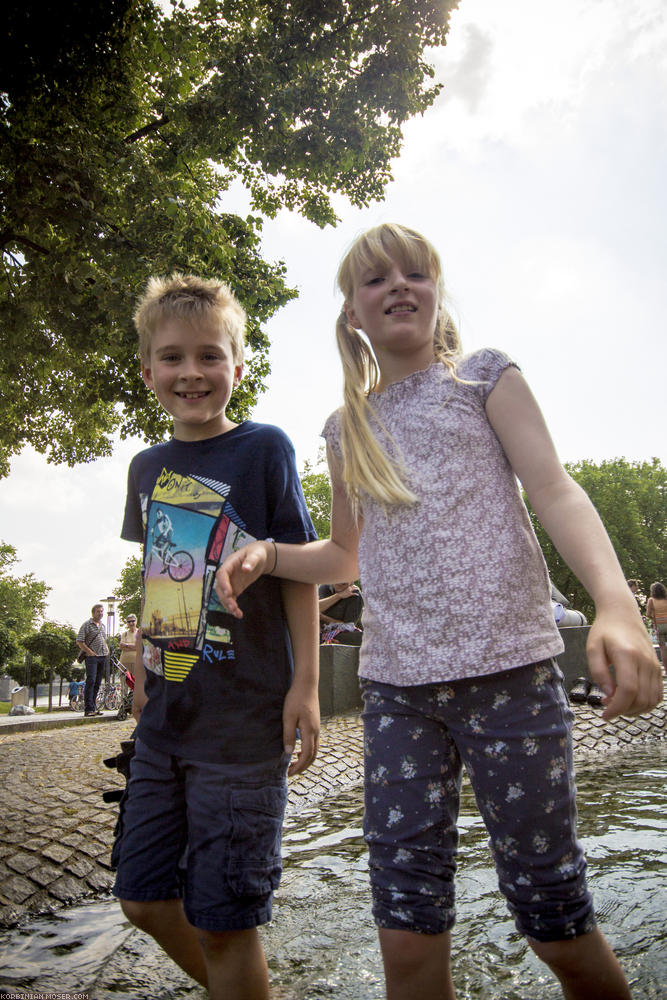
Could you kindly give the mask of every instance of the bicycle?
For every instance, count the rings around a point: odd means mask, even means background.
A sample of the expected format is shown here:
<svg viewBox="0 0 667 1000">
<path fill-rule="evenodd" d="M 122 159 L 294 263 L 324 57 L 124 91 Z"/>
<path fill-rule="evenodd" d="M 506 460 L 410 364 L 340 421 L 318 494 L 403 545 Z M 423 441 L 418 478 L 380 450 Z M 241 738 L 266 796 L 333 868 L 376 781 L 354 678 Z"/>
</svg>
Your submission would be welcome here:
<svg viewBox="0 0 667 1000">
<path fill-rule="evenodd" d="M 169 543 L 160 549 L 156 547 L 152 548 L 149 554 L 146 567 L 146 574 L 149 572 L 154 553 L 161 559 L 162 567 L 161 573 L 167 572 L 170 577 L 174 582 L 183 583 L 191 577 L 194 571 L 194 560 L 191 554 L 185 550 L 177 550 L 173 553 L 169 551 L 174 543 Z"/>
<path fill-rule="evenodd" d="M 121 700 L 120 691 L 119 687 L 113 683 L 109 682 L 101 685 L 96 698 L 96 710 L 100 711 L 103 709 L 114 710 L 119 708 Z"/>
<path fill-rule="evenodd" d="M 75 711 L 84 711 L 84 694 L 81 689 L 74 698 L 70 698 L 69 703 L 70 710 Z"/>
</svg>

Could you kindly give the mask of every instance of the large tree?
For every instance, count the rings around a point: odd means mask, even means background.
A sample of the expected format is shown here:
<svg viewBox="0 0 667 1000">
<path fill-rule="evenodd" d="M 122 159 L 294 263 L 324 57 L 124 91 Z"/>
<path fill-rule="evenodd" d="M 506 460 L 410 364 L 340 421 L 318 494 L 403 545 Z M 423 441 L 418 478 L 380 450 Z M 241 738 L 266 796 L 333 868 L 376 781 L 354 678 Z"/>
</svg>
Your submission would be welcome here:
<svg viewBox="0 0 667 1000">
<path fill-rule="evenodd" d="M 28 442 L 54 461 L 81 462 L 110 451 L 113 431 L 160 439 L 168 423 L 138 377 L 131 315 L 136 298 L 149 274 L 191 270 L 229 281 L 248 311 L 250 356 L 247 374 L 233 398 L 230 414 L 237 419 L 248 413 L 268 371 L 268 342 L 261 325 L 295 293 L 284 284 L 284 265 L 263 261 L 260 251 L 261 218 L 288 206 L 320 225 L 336 222 L 329 194 L 341 193 L 358 206 L 380 197 L 390 176 L 390 160 L 399 153 L 402 123 L 429 107 L 438 91 L 424 49 L 444 44 L 450 13 L 459 0 L 285 0 L 200 0 L 194 5 L 175 0 L 168 11 L 149 0 L 111 0 L 101 5 L 78 0 L 50 8 L 12 1 L 4 6 L 0 75 L 0 247 L 2 255 L 0 314 L 0 474 L 7 471 L 9 457 Z M 229 211 L 228 189 L 238 180 L 250 190 L 254 214 L 242 218 Z"/>
<path fill-rule="evenodd" d="M 0 540 L 0 622 L 14 634 L 19 640 L 33 630 L 44 615 L 48 594 L 51 589 L 45 582 L 36 579 L 32 573 L 16 576 L 11 573 L 18 559 L 15 547 Z"/>
<path fill-rule="evenodd" d="M 589 460 L 566 464 L 566 469 L 588 494 L 601 517 L 613 544 L 626 577 L 640 579 L 645 591 L 655 581 L 667 582 L 667 469 L 657 460 L 640 462 L 617 458 L 597 464 Z M 554 584 L 570 601 L 574 608 L 585 613 L 589 620 L 593 621 L 594 609 L 590 596 L 563 560 L 531 511 L 532 520 Z"/>
</svg>

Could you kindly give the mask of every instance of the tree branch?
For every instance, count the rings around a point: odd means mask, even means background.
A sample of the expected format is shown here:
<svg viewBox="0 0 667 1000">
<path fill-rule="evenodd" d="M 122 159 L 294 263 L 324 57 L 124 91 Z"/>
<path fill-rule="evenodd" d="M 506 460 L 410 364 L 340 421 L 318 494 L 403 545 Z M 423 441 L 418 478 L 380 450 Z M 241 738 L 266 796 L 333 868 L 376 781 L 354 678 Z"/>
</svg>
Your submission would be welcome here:
<svg viewBox="0 0 667 1000">
<path fill-rule="evenodd" d="M 9 230 L 0 231 L 0 250 L 4 251 L 8 244 L 13 242 L 26 246 L 34 251 L 45 255 L 49 255 L 51 251 L 46 248 L 23 236 L 21 236 Z"/>
<path fill-rule="evenodd" d="M 159 129 L 163 125 L 169 122 L 169 116 L 162 116 L 162 117 L 134 132 L 124 138 L 123 143 L 130 143 L 135 142 L 149 134 Z"/>
</svg>

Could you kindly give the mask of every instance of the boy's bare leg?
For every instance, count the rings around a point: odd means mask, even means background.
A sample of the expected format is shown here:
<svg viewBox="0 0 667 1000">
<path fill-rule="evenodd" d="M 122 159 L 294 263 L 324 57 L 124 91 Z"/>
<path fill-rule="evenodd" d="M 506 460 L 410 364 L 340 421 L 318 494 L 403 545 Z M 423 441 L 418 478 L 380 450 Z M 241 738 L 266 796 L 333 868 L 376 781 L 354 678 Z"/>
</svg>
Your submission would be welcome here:
<svg viewBox="0 0 667 1000">
<path fill-rule="evenodd" d="M 197 931 L 205 959 L 208 978 L 208 987 L 210 1000 L 269 1000 L 269 982 L 267 964 L 256 927 L 252 929 L 224 932 Z"/>
<path fill-rule="evenodd" d="M 450 969 L 450 955 L 451 937 L 450 932 L 434 935 L 421 934 L 417 932 L 379 928 L 379 937 L 384 963 L 387 1000 L 455 1000 L 455 992 Z"/>
<path fill-rule="evenodd" d="M 600 930 L 597 926 L 593 931 L 573 939 L 553 942 L 539 942 L 529 938 L 529 943 L 538 957 L 547 964 L 560 981 L 566 1000 L 631 1000 L 631 993 L 625 976 L 611 948 Z"/>
<path fill-rule="evenodd" d="M 123 912 L 134 925 L 152 936 L 169 957 L 192 978 L 204 986 L 208 986 L 207 969 L 201 944 L 197 932 L 187 919 L 180 898 L 160 901 L 120 901 Z"/>
</svg>

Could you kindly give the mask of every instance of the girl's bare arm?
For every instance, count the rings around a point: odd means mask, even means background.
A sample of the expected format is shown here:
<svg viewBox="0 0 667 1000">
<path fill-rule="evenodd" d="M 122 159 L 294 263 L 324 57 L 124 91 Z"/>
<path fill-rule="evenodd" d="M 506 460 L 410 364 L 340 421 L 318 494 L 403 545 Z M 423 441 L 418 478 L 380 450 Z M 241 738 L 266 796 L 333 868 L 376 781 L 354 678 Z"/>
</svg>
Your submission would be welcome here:
<svg viewBox="0 0 667 1000">
<path fill-rule="evenodd" d="M 516 369 L 508 368 L 503 372 L 488 398 L 486 408 L 488 418 L 537 516 L 564 559 L 586 588 L 595 602 L 596 614 L 587 645 L 587 654 L 592 677 L 606 693 L 604 718 L 610 719 L 622 714 L 635 715 L 652 709 L 662 698 L 662 682 L 659 665 L 634 598 L 629 589 L 606 531 L 589 498 L 562 467 L 540 410 L 526 382 Z M 609 668 L 613 663 L 615 679 Z"/>
<path fill-rule="evenodd" d="M 264 541 L 254 542 L 228 557 L 217 571 L 215 586 L 216 592 L 226 610 L 239 619 L 244 615 L 236 602 L 241 593 L 261 575 L 267 572 L 273 576 L 305 583 L 317 583 L 357 579 L 358 574 L 357 553 L 360 525 L 355 521 L 342 478 L 340 462 L 329 449 L 327 453 L 332 484 L 331 538 L 299 545 Z"/>
</svg>

